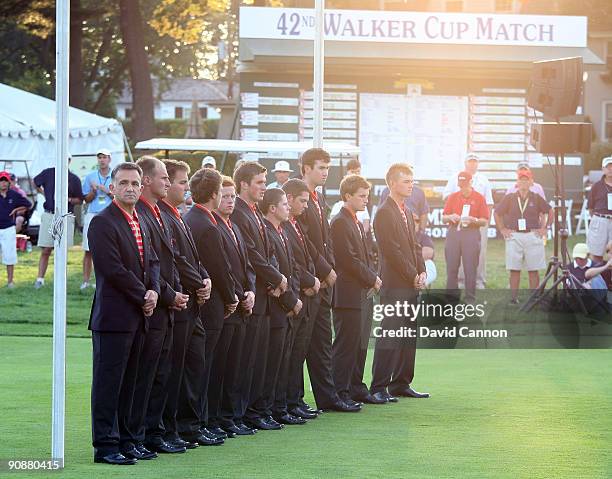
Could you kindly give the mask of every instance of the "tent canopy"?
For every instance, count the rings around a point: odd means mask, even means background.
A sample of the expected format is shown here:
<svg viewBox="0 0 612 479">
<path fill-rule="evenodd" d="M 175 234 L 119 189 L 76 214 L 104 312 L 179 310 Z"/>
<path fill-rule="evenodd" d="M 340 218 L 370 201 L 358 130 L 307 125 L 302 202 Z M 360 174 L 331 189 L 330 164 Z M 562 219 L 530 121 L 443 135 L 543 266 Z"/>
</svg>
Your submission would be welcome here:
<svg viewBox="0 0 612 479">
<path fill-rule="evenodd" d="M 0 84 L 0 161 L 17 159 L 28 161 L 31 175 L 35 175 L 44 169 L 55 165 L 55 101 L 2 84 Z M 70 107 L 69 112 L 69 150 L 71 155 L 94 155 L 98 149 L 105 148 L 111 151 L 115 160 L 123 160 L 124 150 L 123 128 L 119 121 L 100 116 Z M 25 166 L 16 162 L 9 167 L 19 177 L 25 174 Z"/>
</svg>

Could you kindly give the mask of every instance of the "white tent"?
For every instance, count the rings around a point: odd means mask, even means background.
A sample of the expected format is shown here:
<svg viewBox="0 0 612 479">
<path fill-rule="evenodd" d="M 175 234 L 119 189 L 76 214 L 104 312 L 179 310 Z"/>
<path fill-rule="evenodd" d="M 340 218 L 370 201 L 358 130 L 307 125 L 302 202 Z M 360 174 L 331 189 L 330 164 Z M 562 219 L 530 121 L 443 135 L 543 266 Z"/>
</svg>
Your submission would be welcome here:
<svg viewBox="0 0 612 479">
<path fill-rule="evenodd" d="M 34 175 L 46 168 L 55 166 L 55 101 L 2 84 L 0 84 L 0 169 L 4 165 L 18 176 L 25 175 L 25 166 L 18 162 L 6 164 L 7 160 L 28 160 L 29 174 Z M 71 107 L 69 111 L 69 151 L 71 155 L 94 155 L 99 148 L 105 148 L 111 151 L 114 161 L 123 160 L 124 154 L 124 137 L 122 125 L 119 121 L 96 115 Z"/>
</svg>

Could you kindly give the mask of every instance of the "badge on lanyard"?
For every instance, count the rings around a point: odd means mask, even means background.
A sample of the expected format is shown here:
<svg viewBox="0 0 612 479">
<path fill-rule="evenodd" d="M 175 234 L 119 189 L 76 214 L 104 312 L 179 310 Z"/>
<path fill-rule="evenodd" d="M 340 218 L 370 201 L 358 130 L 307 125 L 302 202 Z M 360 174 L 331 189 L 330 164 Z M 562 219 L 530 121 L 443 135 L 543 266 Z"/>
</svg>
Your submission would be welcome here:
<svg viewBox="0 0 612 479">
<path fill-rule="evenodd" d="M 100 195 L 97 197 L 99 205 L 103 206 L 104 205 L 106 204 L 106 196 L 104 195 Z"/>
<path fill-rule="evenodd" d="M 470 216 L 471 205 L 469 204 L 464 204 L 462 208 L 461 217 L 462 219 L 467 217 Z M 466 228 L 470 225 L 467 222 L 463 221 L 461 223 L 461 228 Z"/>
<path fill-rule="evenodd" d="M 612 210 L 612 192 L 608 192 L 607 197 L 607 208 L 608 210 Z"/>
<path fill-rule="evenodd" d="M 518 231 L 526 231 L 527 227 L 526 224 L 526 220 L 524 217 L 524 213 L 528 205 L 529 199 L 529 195 L 526 199 L 525 203 L 521 202 L 520 194 L 517 198 L 518 203 L 520 212 L 522 217 L 518 219 Z"/>
<path fill-rule="evenodd" d="M 518 218 L 518 231 L 526 231 L 527 227 L 526 226 L 526 221 L 524 218 L 520 218 L 519 220 Z"/>
</svg>

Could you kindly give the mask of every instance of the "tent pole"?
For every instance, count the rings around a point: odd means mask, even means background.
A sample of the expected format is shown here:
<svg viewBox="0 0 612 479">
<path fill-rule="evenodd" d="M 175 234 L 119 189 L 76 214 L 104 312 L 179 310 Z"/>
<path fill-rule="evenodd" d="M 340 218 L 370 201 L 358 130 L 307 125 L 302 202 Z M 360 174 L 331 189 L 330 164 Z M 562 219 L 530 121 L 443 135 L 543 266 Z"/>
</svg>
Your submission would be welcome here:
<svg viewBox="0 0 612 479">
<path fill-rule="evenodd" d="M 324 16 L 325 0 L 315 0 L 315 27 L 314 50 L 314 60 L 313 69 L 314 73 L 313 104 L 313 146 L 317 148 L 322 148 L 323 128 L 323 104 L 324 82 Z"/>
<path fill-rule="evenodd" d="M 68 137 L 69 127 L 68 123 L 69 87 L 69 27 L 70 11 L 69 0 L 56 0 L 56 131 L 55 135 L 56 151 L 55 180 L 55 213 L 53 226 L 55 253 L 53 319 L 53 370 L 52 393 L 52 459 L 57 461 L 59 467 L 64 468 L 65 420 L 65 383 L 66 317 L 67 256 L 68 198 Z"/>
</svg>

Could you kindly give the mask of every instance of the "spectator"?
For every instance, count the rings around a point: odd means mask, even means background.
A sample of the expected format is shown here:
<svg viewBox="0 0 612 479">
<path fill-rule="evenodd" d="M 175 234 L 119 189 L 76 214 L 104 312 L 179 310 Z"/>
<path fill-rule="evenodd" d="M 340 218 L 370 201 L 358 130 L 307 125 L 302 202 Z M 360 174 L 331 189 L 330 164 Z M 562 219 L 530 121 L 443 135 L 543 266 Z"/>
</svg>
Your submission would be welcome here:
<svg viewBox="0 0 612 479">
<path fill-rule="evenodd" d="M 41 288 L 44 284 L 44 278 L 48 265 L 49 258 L 54 247 L 54 241 L 51 231 L 54 217 L 55 207 L 55 166 L 44 170 L 33 179 L 38 191 L 45 196 L 44 211 L 41 217 L 41 222 L 39 230 L 38 245 L 41 249 L 41 253 L 38 270 L 38 275 L 34 285 L 35 289 Z M 81 204 L 83 197 L 80 179 L 73 173 L 69 171 L 68 184 L 68 212 L 72 213 L 75 205 Z M 67 226 L 67 241 L 68 247 L 72 246 L 74 233 L 74 216 L 69 214 Z"/>
<path fill-rule="evenodd" d="M 612 239 L 612 156 L 603 158 L 602 162 L 603 176 L 600 181 L 593 184 L 588 202 L 590 206 L 591 218 L 587 235 L 587 243 L 590 253 L 595 261 L 601 262 L 606 246 Z"/>
<path fill-rule="evenodd" d="M 468 171 L 460 172 L 456 180 L 461 190 L 449 195 L 444 207 L 442 221 L 449 224 L 445 247 L 445 254 L 447 265 L 447 290 L 459 290 L 459 266 L 462 265 L 465 273 L 465 281 L 466 299 L 469 303 L 475 300 L 476 280 L 477 270 L 480 252 L 480 245 L 481 237 L 479 229 L 487 224 L 489 220 L 489 211 L 484 197 L 472 187 L 472 176 Z"/>
<path fill-rule="evenodd" d="M 268 189 L 275 188 L 281 188 L 288 180 L 290 176 L 293 171 L 290 167 L 289 163 L 286 161 L 281 160 L 281 161 L 276 162 L 275 167 L 272 171 L 275 177 L 275 181 L 268 185 Z"/>
<path fill-rule="evenodd" d="M 355 214 L 359 222 L 360 221 L 364 229 L 364 231 L 368 236 L 370 232 L 370 216 L 367 206 L 363 211 L 359 211 Z M 347 164 L 347 166 L 345 178 L 350 175 L 361 175 L 361 165 L 358 159 L 351 159 Z M 333 205 L 330 214 L 330 220 L 334 218 L 340 211 L 344 204 L 344 203 L 341 199 Z"/>
<path fill-rule="evenodd" d="M 537 194 L 546 200 L 545 192 L 541 184 L 537 183 L 533 180 L 533 176 L 531 176 L 529 190 L 530 191 Z M 531 175 L 531 171 L 528 163 L 524 162 L 520 162 L 517 167 L 517 176 L 522 172 L 527 172 Z M 518 192 L 518 185 L 516 184 L 507 189 L 506 194 L 507 195 Z"/>
<path fill-rule="evenodd" d="M 506 258 L 506 269 L 510 271 L 510 287 L 512 294 L 511 303 L 518 304 L 518 293 L 521 271 L 527 268 L 529 279 L 529 289 L 536 289 L 539 284 L 539 270 L 546 266 L 543 238 L 545 237 L 547 227 L 553 217 L 552 209 L 540 195 L 531 190 L 533 179 L 531 173 L 528 169 L 519 169 L 518 174 L 517 191 L 506 195 L 495 211 L 495 219 L 498 227 L 505 240 Z"/>
<path fill-rule="evenodd" d="M 21 195 L 22 197 L 27 199 L 27 195 L 25 191 L 20 187 L 16 179 L 15 174 L 11 173 L 10 178 L 11 189 Z M 26 218 L 25 213 L 17 213 L 15 217 L 15 223 L 16 233 L 20 233 Z"/>
<path fill-rule="evenodd" d="M 14 286 L 14 266 L 17 262 L 15 217 L 20 213 L 22 214 L 31 208 L 31 204 L 29 200 L 10 188 L 11 181 L 9 172 L 3 171 L 0 174 L 0 251 L 2 259 L 2 263 L 7 266 L 7 287 L 11 290 Z"/>
<path fill-rule="evenodd" d="M 92 268 L 92 258 L 89 248 L 87 232 L 92 219 L 109 205 L 112 201 L 113 196 L 109 189 L 111 181 L 111 171 L 110 167 L 111 159 L 111 152 L 106 149 L 100 149 L 96 155 L 98 163 L 98 169 L 88 174 L 84 179 L 82 185 L 82 191 L 84 195 L 84 200 L 88 205 L 87 212 L 84 217 L 83 238 L 82 247 L 84 252 L 83 263 L 83 282 L 80 287 L 81 291 L 85 290 L 91 285 L 89 284 Z"/>
<path fill-rule="evenodd" d="M 592 282 L 595 281 L 597 285 L 598 279 L 599 277 L 605 283 L 605 287 L 607 290 L 607 302 L 609 306 L 609 309 L 612 308 L 612 241 L 608 243 L 606 250 L 608 257 L 607 262 L 595 265 L 586 271 L 585 275 L 585 279 Z"/>
<path fill-rule="evenodd" d="M 575 280 L 579 283 L 581 291 L 578 293 L 588 313 L 606 312 L 608 309 L 606 298 L 608 289 L 604 277 L 601 273 L 605 272 L 607 265 L 601 262 L 596 262 L 590 259 L 588 246 L 584 243 L 577 243 L 574 247 L 572 253 L 573 260 L 569 267 L 569 271 Z M 568 308 L 575 312 L 580 312 L 576 304 L 573 302 L 568 304 Z M 567 286 L 573 288 L 577 286 L 568 280 Z"/>
<path fill-rule="evenodd" d="M 478 171 L 479 163 L 479 158 L 476 154 L 469 153 L 465 160 L 465 171 L 469 173 L 472 177 L 472 181 L 473 189 L 484 197 L 489 210 L 489 217 L 494 205 L 491 188 L 488 178 L 482 173 Z M 488 235 L 488 222 L 480 230 L 481 237 L 480 252 L 477 275 L 477 289 L 484 289 L 486 285 L 486 255 Z M 460 187 L 457 181 L 457 175 L 453 175 L 448 181 L 443 193 L 443 198 L 446 199 L 449 195 L 458 191 Z M 461 269 L 459 274 L 460 280 L 460 284 L 463 276 Z"/>
<path fill-rule="evenodd" d="M 201 168 L 211 168 L 216 170 L 217 169 L 216 160 L 214 157 L 210 156 L 206 156 L 202 159 Z"/>
</svg>

